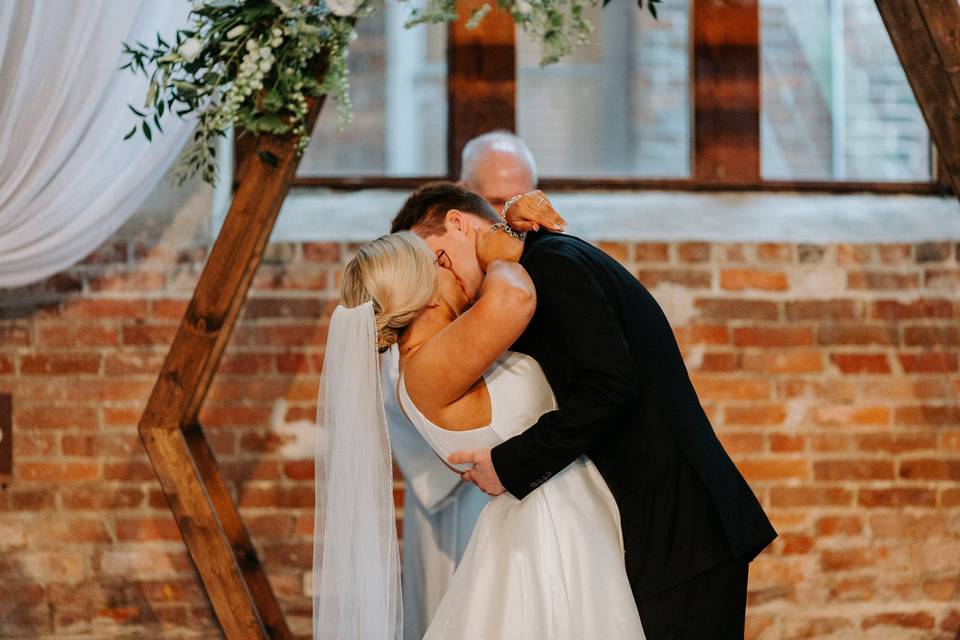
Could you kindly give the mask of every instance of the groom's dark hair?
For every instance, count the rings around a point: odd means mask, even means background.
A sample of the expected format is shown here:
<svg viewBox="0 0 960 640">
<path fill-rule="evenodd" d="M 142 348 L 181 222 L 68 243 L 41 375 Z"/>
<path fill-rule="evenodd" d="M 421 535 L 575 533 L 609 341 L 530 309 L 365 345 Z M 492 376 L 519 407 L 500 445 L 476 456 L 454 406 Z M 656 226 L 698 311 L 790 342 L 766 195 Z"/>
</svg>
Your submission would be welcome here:
<svg viewBox="0 0 960 640">
<path fill-rule="evenodd" d="M 445 231 L 444 223 L 447 212 L 452 209 L 476 215 L 493 223 L 499 222 L 500 218 L 496 210 L 478 194 L 452 182 L 446 181 L 438 181 L 423 185 L 412 193 L 392 221 L 391 233 L 416 229 L 422 236 L 443 235 Z"/>
</svg>

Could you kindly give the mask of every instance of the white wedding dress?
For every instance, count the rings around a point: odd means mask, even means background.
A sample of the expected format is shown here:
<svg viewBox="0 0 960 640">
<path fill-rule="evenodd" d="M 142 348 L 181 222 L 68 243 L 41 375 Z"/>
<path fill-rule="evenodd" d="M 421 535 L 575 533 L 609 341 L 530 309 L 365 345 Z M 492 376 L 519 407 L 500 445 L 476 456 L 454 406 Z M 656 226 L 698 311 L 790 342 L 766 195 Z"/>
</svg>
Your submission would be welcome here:
<svg viewBox="0 0 960 640">
<path fill-rule="evenodd" d="M 625 570 L 619 514 L 615 500 L 592 461 L 583 456 L 520 501 L 507 493 L 492 499 L 480 515 L 464 555 L 423 640 L 547 640 L 644 639 L 644 634 Z M 429 444 L 445 460 L 451 452 L 494 447 L 534 424 L 541 415 L 557 408 L 553 393 L 537 361 L 525 354 L 507 352 L 484 373 L 493 412 L 489 426 L 465 431 L 450 431 L 432 424 L 413 406 L 401 375 L 398 394 L 402 407 Z"/>
</svg>

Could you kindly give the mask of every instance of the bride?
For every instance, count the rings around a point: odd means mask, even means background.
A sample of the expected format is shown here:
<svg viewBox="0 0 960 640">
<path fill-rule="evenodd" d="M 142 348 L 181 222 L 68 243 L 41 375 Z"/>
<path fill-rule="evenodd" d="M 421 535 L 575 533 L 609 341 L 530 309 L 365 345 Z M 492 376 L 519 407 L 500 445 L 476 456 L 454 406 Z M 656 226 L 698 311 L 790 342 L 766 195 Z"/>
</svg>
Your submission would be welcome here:
<svg viewBox="0 0 960 640">
<path fill-rule="evenodd" d="M 539 364 L 529 356 L 507 350 L 526 328 L 536 307 L 536 290 L 523 268 L 515 262 L 491 261 L 477 299 L 471 307 L 443 252 L 435 256 L 421 238 L 407 231 L 382 237 L 362 247 L 344 271 L 340 302 L 331 319 L 320 399 L 320 418 L 329 442 L 318 444 L 317 507 L 314 565 L 314 639 L 400 640 L 402 633 L 398 550 L 393 503 L 391 464 L 376 353 L 398 343 L 401 372 L 397 391 L 403 411 L 444 461 L 452 452 L 492 447 L 520 433 L 558 405 Z M 481 513 L 463 558 L 426 633 L 425 640 L 644 638 L 625 569 L 619 513 L 613 497 L 593 463 L 583 456 L 522 501 L 506 493 L 492 499 Z"/>
</svg>

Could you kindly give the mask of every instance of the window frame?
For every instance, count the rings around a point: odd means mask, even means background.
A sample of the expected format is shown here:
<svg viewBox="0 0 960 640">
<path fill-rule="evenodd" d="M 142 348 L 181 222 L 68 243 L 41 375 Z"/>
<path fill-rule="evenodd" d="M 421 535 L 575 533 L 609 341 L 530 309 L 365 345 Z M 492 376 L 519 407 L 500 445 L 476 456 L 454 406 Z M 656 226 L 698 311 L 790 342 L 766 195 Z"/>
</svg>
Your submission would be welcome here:
<svg viewBox="0 0 960 640">
<path fill-rule="evenodd" d="M 675 179 L 613 177 L 543 177 L 539 187 L 552 191 L 594 190 L 615 191 L 652 190 L 699 191 L 745 191 L 946 195 L 953 192 L 949 177 L 931 142 L 931 180 L 902 182 L 809 180 L 771 180 L 762 178 L 760 164 L 761 69 L 760 64 L 760 0 L 731 0 L 720 3 L 709 0 L 690 0 L 691 95 L 691 177 Z M 375 188 L 411 189 L 431 180 L 455 180 L 459 178 L 461 150 L 468 140 L 491 129 L 516 130 L 516 32 L 510 15 L 498 8 L 489 13 L 477 29 L 465 29 L 466 18 L 486 0 L 457 0 L 459 19 L 448 26 L 448 120 L 447 135 L 448 173 L 444 175 L 399 177 L 389 176 L 296 176 L 291 185 L 297 187 L 355 190 Z M 238 159 L 247 152 L 238 144 Z"/>
</svg>

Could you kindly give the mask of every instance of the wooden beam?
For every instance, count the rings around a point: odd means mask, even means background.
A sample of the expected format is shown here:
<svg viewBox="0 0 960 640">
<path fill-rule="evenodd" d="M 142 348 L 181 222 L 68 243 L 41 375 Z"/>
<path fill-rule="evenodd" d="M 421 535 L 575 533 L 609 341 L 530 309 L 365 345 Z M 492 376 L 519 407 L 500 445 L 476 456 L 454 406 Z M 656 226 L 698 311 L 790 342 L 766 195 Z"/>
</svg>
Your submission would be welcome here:
<svg viewBox="0 0 960 640">
<path fill-rule="evenodd" d="M 262 136 L 256 139 L 256 152 L 242 163 L 235 196 L 168 353 L 139 424 L 138 430 L 226 638 L 293 639 L 253 546 L 197 420 L 197 416 L 241 308 L 300 159 L 290 137 Z M 312 130 L 323 103 L 323 98 L 309 101 L 308 135 Z M 316 75 L 322 80 L 322 69 Z"/>
<path fill-rule="evenodd" d="M 757 183 L 760 177 L 760 99 L 759 0 L 692 0 L 693 69 L 693 178 L 698 182 Z"/>
<path fill-rule="evenodd" d="M 939 161 L 949 175 L 956 194 L 960 197 L 960 7 L 955 0 L 875 0 L 876 4 L 939 153 Z"/>
<path fill-rule="evenodd" d="M 458 20 L 450 24 L 448 42 L 448 158 L 449 174 L 455 179 L 459 179 L 461 154 L 464 146 L 471 138 L 494 129 L 516 130 L 516 73 L 515 26 L 511 16 L 494 3 L 490 3 L 494 8 L 475 29 L 467 29 L 466 24 L 472 12 L 485 4 L 487 0 L 457 0 Z"/>
</svg>

